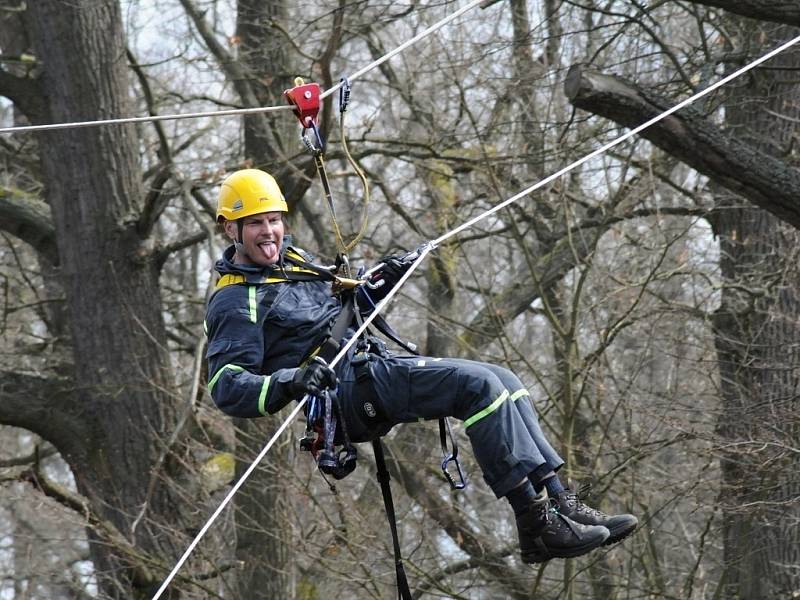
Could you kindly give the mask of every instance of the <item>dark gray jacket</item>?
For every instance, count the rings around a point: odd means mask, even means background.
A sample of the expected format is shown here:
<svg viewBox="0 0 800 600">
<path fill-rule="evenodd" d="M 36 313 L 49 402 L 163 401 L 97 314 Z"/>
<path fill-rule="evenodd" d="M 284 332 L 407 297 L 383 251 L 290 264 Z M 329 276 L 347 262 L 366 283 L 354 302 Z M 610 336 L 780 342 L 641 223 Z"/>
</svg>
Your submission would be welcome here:
<svg viewBox="0 0 800 600">
<path fill-rule="evenodd" d="M 276 412 L 292 399 L 290 384 L 297 368 L 328 336 L 334 321 L 342 307 L 339 297 L 331 295 L 331 283 L 322 281 L 296 281 L 276 283 L 265 282 L 270 277 L 281 277 L 280 266 L 266 267 L 233 263 L 234 246 L 229 246 L 214 267 L 223 276 L 230 275 L 243 281 L 219 287 L 208 303 L 205 325 L 208 343 L 209 390 L 216 405 L 228 415 L 239 417 L 254 417 Z M 282 257 L 289 248 L 286 244 L 282 250 Z M 303 251 L 294 250 L 308 259 Z"/>
</svg>

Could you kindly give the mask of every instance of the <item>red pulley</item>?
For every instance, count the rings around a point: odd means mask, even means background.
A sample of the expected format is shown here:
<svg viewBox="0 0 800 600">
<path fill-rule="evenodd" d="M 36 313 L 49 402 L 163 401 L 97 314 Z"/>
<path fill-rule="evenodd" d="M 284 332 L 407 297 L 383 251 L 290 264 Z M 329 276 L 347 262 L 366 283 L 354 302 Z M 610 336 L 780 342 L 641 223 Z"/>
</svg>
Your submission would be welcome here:
<svg viewBox="0 0 800 600">
<path fill-rule="evenodd" d="M 302 126 L 306 129 L 310 128 L 317 123 L 317 118 L 320 107 L 320 86 L 316 83 L 311 83 L 305 84 L 302 78 L 295 78 L 295 87 L 288 89 L 283 92 L 284 96 L 290 104 L 294 106 L 294 113 L 298 118 Z"/>
</svg>

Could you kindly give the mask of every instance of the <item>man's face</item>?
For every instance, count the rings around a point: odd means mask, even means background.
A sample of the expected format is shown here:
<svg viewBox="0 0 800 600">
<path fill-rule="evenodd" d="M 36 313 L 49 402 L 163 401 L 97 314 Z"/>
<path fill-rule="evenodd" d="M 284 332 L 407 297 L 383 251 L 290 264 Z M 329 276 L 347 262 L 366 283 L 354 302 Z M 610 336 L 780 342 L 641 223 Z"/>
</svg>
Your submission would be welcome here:
<svg viewBox="0 0 800 600">
<path fill-rule="evenodd" d="M 280 211 L 255 214 L 242 218 L 243 225 L 242 234 L 242 239 L 246 256 L 241 256 L 237 253 L 234 262 L 256 264 L 262 266 L 268 266 L 277 263 L 284 235 L 283 215 Z M 238 227 L 236 221 L 226 221 L 224 227 L 226 234 L 235 242 L 238 238 Z"/>
</svg>

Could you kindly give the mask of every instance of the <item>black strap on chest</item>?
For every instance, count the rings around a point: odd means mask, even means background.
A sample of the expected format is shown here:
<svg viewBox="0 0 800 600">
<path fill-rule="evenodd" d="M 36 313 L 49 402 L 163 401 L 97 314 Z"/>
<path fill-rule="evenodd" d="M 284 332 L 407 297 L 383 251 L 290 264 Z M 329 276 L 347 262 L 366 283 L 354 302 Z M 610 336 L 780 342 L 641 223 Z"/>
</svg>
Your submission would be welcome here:
<svg viewBox="0 0 800 600">
<path fill-rule="evenodd" d="M 332 361 L 338 353 L 341 342 L 348 328 L 354 320 L 356 312 L 355 307 L 355 301 L 352 293 L 343 293 L 343 300 L 342 309 L 334 321 L 329 336 L 320 347 L 316 354 L 322 358 L 328 363 Z"/>
</svg>

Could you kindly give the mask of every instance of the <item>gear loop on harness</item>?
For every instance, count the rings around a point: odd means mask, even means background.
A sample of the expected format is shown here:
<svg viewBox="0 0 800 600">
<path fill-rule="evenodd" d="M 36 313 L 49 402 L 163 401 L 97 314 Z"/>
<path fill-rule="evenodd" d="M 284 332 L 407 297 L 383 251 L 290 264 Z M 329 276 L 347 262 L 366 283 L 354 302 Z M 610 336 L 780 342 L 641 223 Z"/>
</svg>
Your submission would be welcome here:
<svg viewBox="0 0 800 600">
<path fill-rule="evenodd" d="M 452 432 L 448 419 L 439 419 L 440 442 L 443 454 L 443 459 L 441 465 L 442 471 L 452 490 L 460 490 L 465 488 L 467 484 L 458 455 L 459 450 Z M 447 438 L 448 434 L 450 438 L 452 447 L 452 452 L 448 452 L 447 445 Z M 451 472 L 449 467 L 452 463 L 455 467 L 458 480 Z"/>
</svg>

